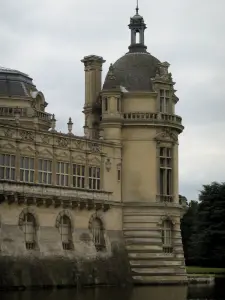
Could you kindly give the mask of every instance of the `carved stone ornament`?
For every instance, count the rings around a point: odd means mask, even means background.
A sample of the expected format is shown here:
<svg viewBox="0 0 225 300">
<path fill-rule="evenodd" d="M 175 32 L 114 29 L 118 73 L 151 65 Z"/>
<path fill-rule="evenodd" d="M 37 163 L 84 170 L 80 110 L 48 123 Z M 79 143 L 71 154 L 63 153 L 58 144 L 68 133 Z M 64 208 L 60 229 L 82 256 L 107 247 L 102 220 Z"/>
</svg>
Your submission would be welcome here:
<svg viewBox="0 0 225 300">
<path fill-rule="evenodd" d="M 111 170 L 111 166 L 112 164 L 109 158 L 107 158 L 105 164 L 106 170 L 109 172 Z"/>
<path fill-rule="evenodd" d="M 57 142 L 60 147 L 67 147 L 68 145 L 68 139 L 60 137 L 57 139 Z"/>
<path fill-rule="evenodd" d="M 22 138 L 22 139 L 27 140 L 33 141 L 35 136 L 33 132 L 29 131 L 24 131 L 26 130 L 22 131 L 21 130 L 20 134 Z"/>
<path fill-rule="evenodd" d="M 91 151 L 97 153 L 95 152 L 100 152 L 100 145 L 97 143 L 89 143 L 89 147 Z"/>
<path fill-rule="evenodd" d="M 174 143 L 178 141 L 178 139 L 177 135 L 174 134 L 171 130 L 165 129 L 163 131 L 159 131 L 156 136 L 155 139 L 158 142 L 164 141 L 166 142 L 170 141 L 168 142 L 172 142 Z"/>
<path fill-rule="evenodd" d="M 50 138 L 50 137 L 46 135 L 42 135 L 44 136 L 41 136 L 42 143 L 47 144 L 49 144 Z"/>
<path fill-rule="evenodd" d="M 78 140 L 74 142 L 75 146 L 75 148 L 82 150 L 84 147 L 84 142 L 82 140 Z"/>
<path fill-rule="evenodd" d="M 167 213 L 163 216 L 162 215 L 158 223 L 159 226 L 162 226 L 163 222 L 168 220 L 169 221 L 171 222 L 173 226 L 176 224 L 176 223 L 173 217 Z"/>
<path fill-rule="evenodd" d="M 10 137 L 10 139 L 13 135 L 13 131 L 9 129 L 6 129 L 4 132 L 4 133 L 6 137 Z"/>
</svg>

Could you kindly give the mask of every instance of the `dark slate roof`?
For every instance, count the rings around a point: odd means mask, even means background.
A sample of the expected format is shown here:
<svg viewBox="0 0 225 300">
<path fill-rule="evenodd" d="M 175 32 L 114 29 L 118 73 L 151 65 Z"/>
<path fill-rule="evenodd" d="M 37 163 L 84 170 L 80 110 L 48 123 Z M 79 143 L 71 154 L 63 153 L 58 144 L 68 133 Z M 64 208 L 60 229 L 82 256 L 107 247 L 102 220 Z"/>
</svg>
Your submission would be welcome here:
<svg viewBox="0 0 225 300">
<path fill-rule="evenodd" d="M 32 78 L 31 78 L 27 75 L 26 74 L 16 70 L 0 67 L 0 96 L 12 97 L 15 96 L 30 96 L 29 90 L 30 92 L 31 88 L 32 90 L 36 90 L 36 88 L 32 81 Z"/>
<path fill-rule="evenodd" d="M 110 76 L 107 76 L 103 85 L 103 89 L 110 89 L 116 86 L 121 86 L 125 87 L 128 92 L 133 91 L 144 91 L 149 92 L 153 91 L 152 84 L 150 78 L 155 77 L 156 73 L 157 66 L 160 61 L 156 58 L 144 50 L 145 51 L 141 52 L 137 48 L 137 52 L 129 52 L 120 58 L 114 63 L 113 68 L 113 74 L 115 79 L 113 80 L 110 79 Z"/>
</svg>

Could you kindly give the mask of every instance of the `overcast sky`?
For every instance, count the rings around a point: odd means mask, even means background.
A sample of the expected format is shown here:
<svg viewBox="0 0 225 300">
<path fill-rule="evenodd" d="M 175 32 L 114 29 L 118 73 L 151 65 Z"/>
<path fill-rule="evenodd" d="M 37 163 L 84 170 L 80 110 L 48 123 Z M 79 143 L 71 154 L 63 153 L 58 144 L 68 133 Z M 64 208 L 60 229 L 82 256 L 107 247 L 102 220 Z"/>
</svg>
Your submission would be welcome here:
<svg viewBox="0 0 225 300">
<path fill-rule="evenodd" d="M 56 114 L 58 130 L 65 131 L 68 118 L 72 117 L 74 124 L 74 133 L 78 134 L 82 133 L 83 120 L 82 109 L 84 101 L 84 77 L 83 66 L 80 61 L 85 55 L 94 54 L 102 56 L 106 59 L 103 75 L 104 77 L 110 63 L 127 52 L 130 40 L 128 25 L 130 16 L 134 15 L 135 0 L 0 0 L 0 65 L 5 67 L 14 68 L 29 74 L 33 79 L 38 89 L 44 93 L 46 100 L 49 104 L 48 111 Z M 140 12 L 144 17 L 148 27 L 145 34 L 148 51 L 162 61 L 168 61 L 171 65 L 171 71 L 176 82 L 177 95 L 180 99 L 176 113 L 182 116 L 185 130 L 180 137 L 180 193 L 184 195 L 189 199 L 197 199 L 202 184 L 206 184 L 212 181 L 223 181 L 225 173 L 225 37 L 225 0 L 139 0 Z"/>
</svg>

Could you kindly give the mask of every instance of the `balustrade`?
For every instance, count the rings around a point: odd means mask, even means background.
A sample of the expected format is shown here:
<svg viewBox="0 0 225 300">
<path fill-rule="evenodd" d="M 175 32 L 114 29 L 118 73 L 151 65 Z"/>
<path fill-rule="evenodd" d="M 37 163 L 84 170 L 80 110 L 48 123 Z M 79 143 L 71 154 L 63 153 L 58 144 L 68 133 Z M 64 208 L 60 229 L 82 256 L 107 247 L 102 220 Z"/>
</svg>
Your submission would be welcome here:
<svg viewBox="0 0 225 300">
<path fill-rule="evenodd" d="M 131 121 L 139 121 L 137 120 L 144 121 L 153 121 L 157 122 L 164 121 L 170 122 L 177 123 L 181 125 L 182 123 L 182 118 L 176 115 L 161 113 L 140 112 L 131 112 L 129 113 L 124 113 L 123 116 L 124 120 Z"/>
</svg>

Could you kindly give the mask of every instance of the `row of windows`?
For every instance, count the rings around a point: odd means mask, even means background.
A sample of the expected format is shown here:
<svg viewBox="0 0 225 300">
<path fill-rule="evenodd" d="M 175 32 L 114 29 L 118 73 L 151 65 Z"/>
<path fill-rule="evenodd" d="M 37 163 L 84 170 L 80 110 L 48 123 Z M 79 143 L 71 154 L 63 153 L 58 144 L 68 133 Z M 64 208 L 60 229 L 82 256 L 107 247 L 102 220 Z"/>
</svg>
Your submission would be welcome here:
<svg viewBox="0 0 225 300">
<path fill-rule="evenodd" d="M 160 89 L 159 94 L 159 108 L 160 112 L 165 113 L 171 113 L 170 102 L 170 91 L 168 90 Z M 108 104 L 109 99 L 106 97 L 104 97 L 102 101 L 103 101 L 103 109 L 106 113 L 107 112 L 109 107 L 109 102 Z M 121 108 L 120 107 L 120 100 L 118 97 L 116 100 L 116 106 L 117 112 L 120 112 Z"/>
<path fill-rule="evenodd" d="M 38 248 L 37 237 L 37 223 L 35 218 L 32 213 L 27 213 L 23 215 L 22 224 L 22 229 L 24 233 L 25 244 L 27 249 L 29 250 Z M 74 250 L 74 247 L 72 235 L 72 226 L 70 218 L 66 215 L 62 215 L 59 220 L 58 227 L 59 233 L 61 238 L 62 246 L 63 250 Z M 99 218 L 94 218 L 91 223 L 91 231 L 93 242 L 97 251 L 103 251 L 105 248 L 104 230 L 102 222 Z"/>
<path fill-rule="evenodd" d="M 30 213 L 26 213 L 22 221 L 22 226 L 25 237 L 25 243 L 27 249 L 35 249 L 37 246 L 37 242 L 36 229 L 37 231 L 36 221 L 34 215 Z M 70 218 L 66 214 L 60 217 L 58 229 L 61 237 L 62 245 L 63 250 L 74 250 L 72 235 L 72 227 Z M 91 228 L 91 232 L 93 240 L 95 246 L 97 251 L 103 251 L 105 248 L 104 230 L 102 222 L 99 218 L 92 219 Z M 165 220 L 162 226 L 162 237 L 163 251 L 166 253 L 172 253 L 173 251 L 172 238 L 173 240 L 172 233 L 173 227 L 171 221 Z"/>
<path fill-rule="evenodd" d="M 56 162 L 56 185 L 63 186 L 69 186 L 69 178 L 72 177 L 72 183 L 73 187 L 80 188 L 85 188 L 85 183 L 87 179 L 88 188 L 94 190 L 100 190 L 100 168 L 95 166 L 91 166 L 87 167 L 83 165 L 79 164 L 73 164 L 71 172 L 69 170 L 69 163 L 63 162 Z M 16 180 L 16 164 L 15 155 L 5 154 L 0 154 L 0 179 L 11 180 Z M 35 163 L 34 158 L 30 157 L 20 157 L 20 181 L 28 183 L 34 183 L 35 179 Z M 53 169 L 53 165 L 51 160 L 42 159 L 38 159 L 37 181 L 41 184 L 52 184 Z M 89 172 L 86 175 L 86 169 Z"/>
</svg>

